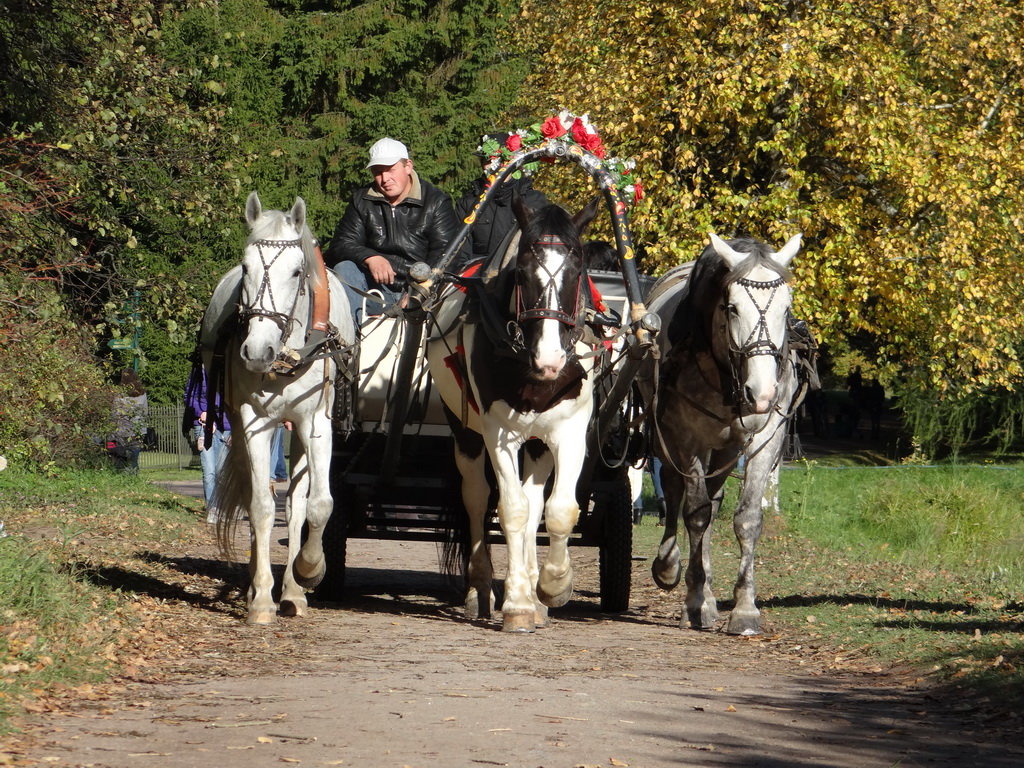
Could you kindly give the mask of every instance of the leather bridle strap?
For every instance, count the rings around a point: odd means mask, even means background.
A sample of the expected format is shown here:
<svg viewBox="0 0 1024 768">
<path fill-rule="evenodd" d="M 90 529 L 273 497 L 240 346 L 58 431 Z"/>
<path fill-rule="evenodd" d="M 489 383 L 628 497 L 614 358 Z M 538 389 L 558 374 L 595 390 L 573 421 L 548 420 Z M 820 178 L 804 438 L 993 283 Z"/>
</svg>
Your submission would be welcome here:
<svg viewBox="0 0 1024 768">
<path fill-rule="evenodd" d="M 296 294 L 295 299 L 289 313 L 284 313 L 277 310 L 275 298 L 269 280 L 269 273 L 270 269 L 286 248 L 301 247 L 301 239 L 294 240 L 255 240 L 250 244 L 256 246 L 263 268 L 263 275 L 253 305 L 245 306 L 240 305 L 238 315 L 242 324 L 254 317 L 265 318 L 275 323 L 280 329 L 284 338 L 288 336 L 290 323 L 294 322 L 294 313 L 299 297 L 305 290 L 305 283 Z M 264 247 L 278 250 L 268 262 L 264 252 Z M 269 309 L 262 307 L 264 294 L 269 298 Z"/>
</svg>

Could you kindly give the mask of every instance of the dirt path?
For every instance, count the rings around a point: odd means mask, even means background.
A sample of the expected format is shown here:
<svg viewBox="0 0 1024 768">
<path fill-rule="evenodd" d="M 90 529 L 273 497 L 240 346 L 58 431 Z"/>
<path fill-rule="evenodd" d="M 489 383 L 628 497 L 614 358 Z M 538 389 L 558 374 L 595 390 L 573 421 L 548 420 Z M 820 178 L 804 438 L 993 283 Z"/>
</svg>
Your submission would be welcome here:
<svg viewBox="0 0 1024 768">
<path fill-rule="evenodd" d="M 963 720 L 954 702 L 944 701 L 889 672 L 852 668 L 824 649 L 808 647 L 789 631 L 772 627 L 770 635 L 750 640 L 678 629 L 679 595 L 664 595 L 651 586 L 646 562 L 635 561 L 633 611 L 615 618 L 598 613 L 596 551 L 575 549 L 578 591 L 573 603 L 554 612 L 552 626 L 531 636 L 502 635 L 497 625 L 463 620 L 437 568 L 435 545 L 406 542 L 350 542 L 348 579 L 351 597 L 344 605 L 318 606 L 306 620 L 281 620 L 269 629 L 244 626 L 239 594 L 223 587 L 224 579 L 239 583 L 238 571 L 225 572 L 213 549 L 153 555 L 170 576 L 143 584 L 127 579 L 124 586 L 155 599 L 167 616 L 159 640 L 166 656 L 128 668 L 118 684 L 79 692 L 60 711 L 38 715 L 21 747 L 0 760 L 0 764 L 111 767 L 125 766 L 247 768 L 280 764 L 377 768 L 502 766 L 560 768 L 583 766 L 1024 766 L 1024 751 Z"/>
</svg>

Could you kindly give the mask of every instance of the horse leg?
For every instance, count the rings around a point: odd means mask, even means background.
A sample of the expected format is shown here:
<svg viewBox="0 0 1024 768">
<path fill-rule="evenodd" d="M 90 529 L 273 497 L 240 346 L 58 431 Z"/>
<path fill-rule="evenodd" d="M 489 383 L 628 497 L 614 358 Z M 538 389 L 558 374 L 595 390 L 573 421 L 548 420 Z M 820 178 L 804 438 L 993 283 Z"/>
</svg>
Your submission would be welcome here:
<svg viewBox="0 0 1024 768">
<path fill-rule="evenodd" d="M 302 450 L 296 470 L 297 480 L 295 492 L 306 500 L 303 513 L 296 522 L 300 532 L 304 522 L 306 527 L 306 536 L 290 570 L 298 584 L 305 589 L 311 589 L 321 582 L 327 569 L 323 548 L 323 533 L 333 509 L 333 501 L 330 490 L 329 476 L 332 454 L 332 426 L 328 417 L 330 403 L 317 407 L 311 423 L 298 423 L 295 428 L 302 444 Z"/>
<path fill-rule="evenodd" d="M 539 595 L 539 580 L 541 573 L 539 566 L 537 552 L 537 535 L 544 510 L 544 491 L 547 480 L 553 470 L 554 462 L 552 453 L 544 447 L 542 452 L 531 450 L 538 441 L 527 444 L 523 483 L 523 488 L 528 500 L 530 511 L 525 541 L 527 566 L 530 582 L 535 587 L 532 594 L 535 610 L 535 622 L 538 627 L 545 627 L 549 625 L 548 608 Z"/>
<path fill-rule="evenodd" d="M 300 569 L 302 565 L 301 551 L 302 547 L 303 524 L 307 515 L 307 499 L 309 492 L 309 474 L 307 457 L 303 454 L 297 456 L 293 454 L 286 507 L 288 526 L 288 549 L 287 564 L 284 572 L 280 605 L 281 614 L 287 616 L 305 616 L 308 604 Z"/>
<path fill-rule="evenodd" d="M 245 449 L 249 459 L 251 502 L 249 511 L 250 523 L 250 562 L 249 567 L 251 579 L 248 596 L 247 624 L 269 624 L 275 620 L 277 608 L 272 596 L 274 582 L 270 561 L 270 541 L 274 522 L 275 504 L 270 492 L 270 445 L 273 429 L 268 420 L 264 421 L 261 427 L 251 428 L 247 427 L 244 431 Z M 251 424 L 258 419 L 242 408 L 243 424 Z"/>
<path fill-rule="evenodd" d="M 559 430 L 559 434 L 548 441 L 554 461 L 554 482 L 544 510 L 545 523 L 549 539 L 548 553 L 537 584 L 537 593 L 542 602 L 551 607 L 563 606 L 571 596 L 573 588 L 573 571 L 568 548 L 568 540 L 579 518 L 580 509 L 576 494 L 576 488 L 585 455 L 586 441 L 580 437 L 586 434 L 590 411 L 566 422 Z"/>
<path fill-rule="evenodd" d="M 685 576 L 687 591 L 685 600 L 686 612 L 680 623 L 695 629 L 709 629 L 715 626 L 719 617 L 716 600 L 713 593 L 713 573 L 711 559 L 711 527 L 721 503 L 723 488 L 728 473 L 720 471 L 729 461 L 715 452 L 706 464 L 706 476 L 702 479 L 698 477 L 686 479 L 687 490 L 683 514 L 689 540 L 689 558 Z"/>
<path fill-rule="evenodd" d="M 673 460 L 662 461 L 661 479 L 667 511 L 662 538 L 652 565 L 652 577 L 658 587 L 669 592 L 678 585 L 682 574 L 681 555 L 678 543 L 678 524 L 686 490 L 683 475 L 675 470 Z M 686 465 L 686 472 L 693 473 L 699 470 L 699 464 L 695 459 Z"/>
<path fill-rule="evenodd" d="M 506 541 L 508 562 L 503 606 L 503 632 L 533 632 L 535 628 L 535 611 L 533 601 L 533 589 L 529 578 L 526 554 L 526 536 L 529 520 L 529 504 L 520 482 L 518 456 L 519 442 L 499 428 L 493 428 L 485 438 L 496 474 L 498 490 L 498 517 Z"/>
<path fill-rule="evenodd" d="M 485 526 L 490 492 L 485 473 L 486 456 L 481 438 L 475 449 L 464 450 L 463 440 L 460 435 L 455 452 L 456 464 L 462 478 L 461 491 L 463 503 L 468 516 L 470 537 L 470 552 L 467 570 L 467 589 L 464 607 L 466 617 L 472 619 L 490 619 L 494 609 L 494 598 L 492 586 L 493 570 L 486 538 Z M 466 431 L 467 435 L 478 435 Z"/>
<path fill-rule="evenodd" d="M 768 443 L 747 461 L 739 502 L 733 521 L 733 527 L 740 549 L 740 561 L 737 580 L 734 586 L 734 604 L 726 628 L 728 634 L 750 636 L 761 633 L 760 612 L 756 605 L 756 587 L 754 571 L 755 550 L 761 534 L 763 521 L 763 511 L 762 502 L 767 484 L 774 474 L 781 454 L 785 430 L 777 429 Z M 771 428 L 775 425 L 770 422 L 767 428 Z"/>
</svg>

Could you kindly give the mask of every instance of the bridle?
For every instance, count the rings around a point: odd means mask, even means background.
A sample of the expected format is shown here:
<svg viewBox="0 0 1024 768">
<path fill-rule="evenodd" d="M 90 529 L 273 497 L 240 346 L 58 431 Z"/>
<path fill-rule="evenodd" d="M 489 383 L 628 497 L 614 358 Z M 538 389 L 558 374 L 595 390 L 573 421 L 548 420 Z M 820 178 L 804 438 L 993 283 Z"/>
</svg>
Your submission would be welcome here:
<svg viewBox="0 0 1024 768">
<path fill-rule="evenodd" d="M 296 293 L 289 312 L 285 313 L 277 309 L 276 302 L 269 279 L 270 269 L 287 248 L 301 247 L 301 239 L 285 240 L 271 240 L 261 239 L 252 241 L 250 245 L 256 246 L 263 268 L 263 274 L 256 295 L 248 305 L 240 304 L 238 310 L 239 321 L 243 326 L 253 317 L 270 320 L 278 326 L 282 334 L 282 339 L 287 339 L 295 322 L 295 312 L 299 298 L 306 293 L 306 282 L 302 281 L 300 288 Z M 264 249 L 277 249 L 268 262 Z"/>
<path fill-rule="evenodd" d="M 776 362 L 776 378 L 781 379 L 784 365 L 789 353 L 788 334 L 784 334 L 784 339 L 781 347 L 772 340 L 767 323 L 767 313 L 776 297 L 779 288 L 787 283 L 785 278 L 781 276 L 771 281 L 757 281 L 739 277 L 734 283 L 742 287 L 758 312 L 758 318 L 754 327 L 742 344 L 737 345 L 733 343 L 731 334 L 727 332 L 729 361 L 735 407 L 744 400 L 742 377 L 743 366 L 749 360 L 758 356 L 772 356 Z M 762 306 L 752 291 L 771 291 L 766 303 Z M 728 318 L 728 307 L 723 305 L 723 310 Z"/>
<path fill-rule="evenodd" d="M 573 297 L 573 314 L 569 314 L 560 306 L 555 308 L 542 306 L 545 297 L 553 293 L 557 296 L 556 279 L 566 266 L 567 259 L 562 259 L 557 268 L 550 271 L 537 246 L 564 247 L 570 257 L 578 251 L 555 235 L 543 235 L 530 245 L 537 266 L 546 273 L 547 278 L 533 306 L 527 307 L 524 300 L 522 287 L 517 274 L 514 286 L 514 306 L 515 318 L 507 323 L 507 331 L 517 351 L 525 351 L 522 323 L 526 321 L 550 319 L 572 328 L 566 352 L 571 356 L 576 343 L 582 335 L 584 329 L 581 296 L 583 273 L 582 264 L 578 275 Z"/>
</svg>

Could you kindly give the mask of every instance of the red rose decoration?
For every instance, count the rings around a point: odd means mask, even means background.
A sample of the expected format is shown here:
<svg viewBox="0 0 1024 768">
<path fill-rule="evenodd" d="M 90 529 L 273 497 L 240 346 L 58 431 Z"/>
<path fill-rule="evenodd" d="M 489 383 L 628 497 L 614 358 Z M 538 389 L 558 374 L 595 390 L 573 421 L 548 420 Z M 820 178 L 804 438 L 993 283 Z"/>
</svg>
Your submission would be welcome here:
<svg viewBox="0 0 1024 768">
<path fill-rule="evenodd" d="M 644 191 L 642 186 L 640 182 L 636 181 L 634 184 L 634 202 L 638 202 L 643 199 L 644 195 Z"/>
<path fill-rule="evenodd" d="M 522 139 L 520 135 L 516 133 L 512 133 L 508 138 L 506 142 L 506 148 L 512 152 L 516 152 L 522 148 Z"/>
<path fill-rule="evenodd" d="M 545 120 L 541 127 L 541 133 L 544 137 L 549 139 L 558 137 L 566 133 L 565 129 L 557 116 L 551 116 Z"/>
<path fill-rule="evenodd" d="M 571 130 L 571 135 L 574 141 L 582 147 L 587 148 L 586 144 L 588 135 L 583 121 L 579 118 L 575 118 Z"/>
</svg>

